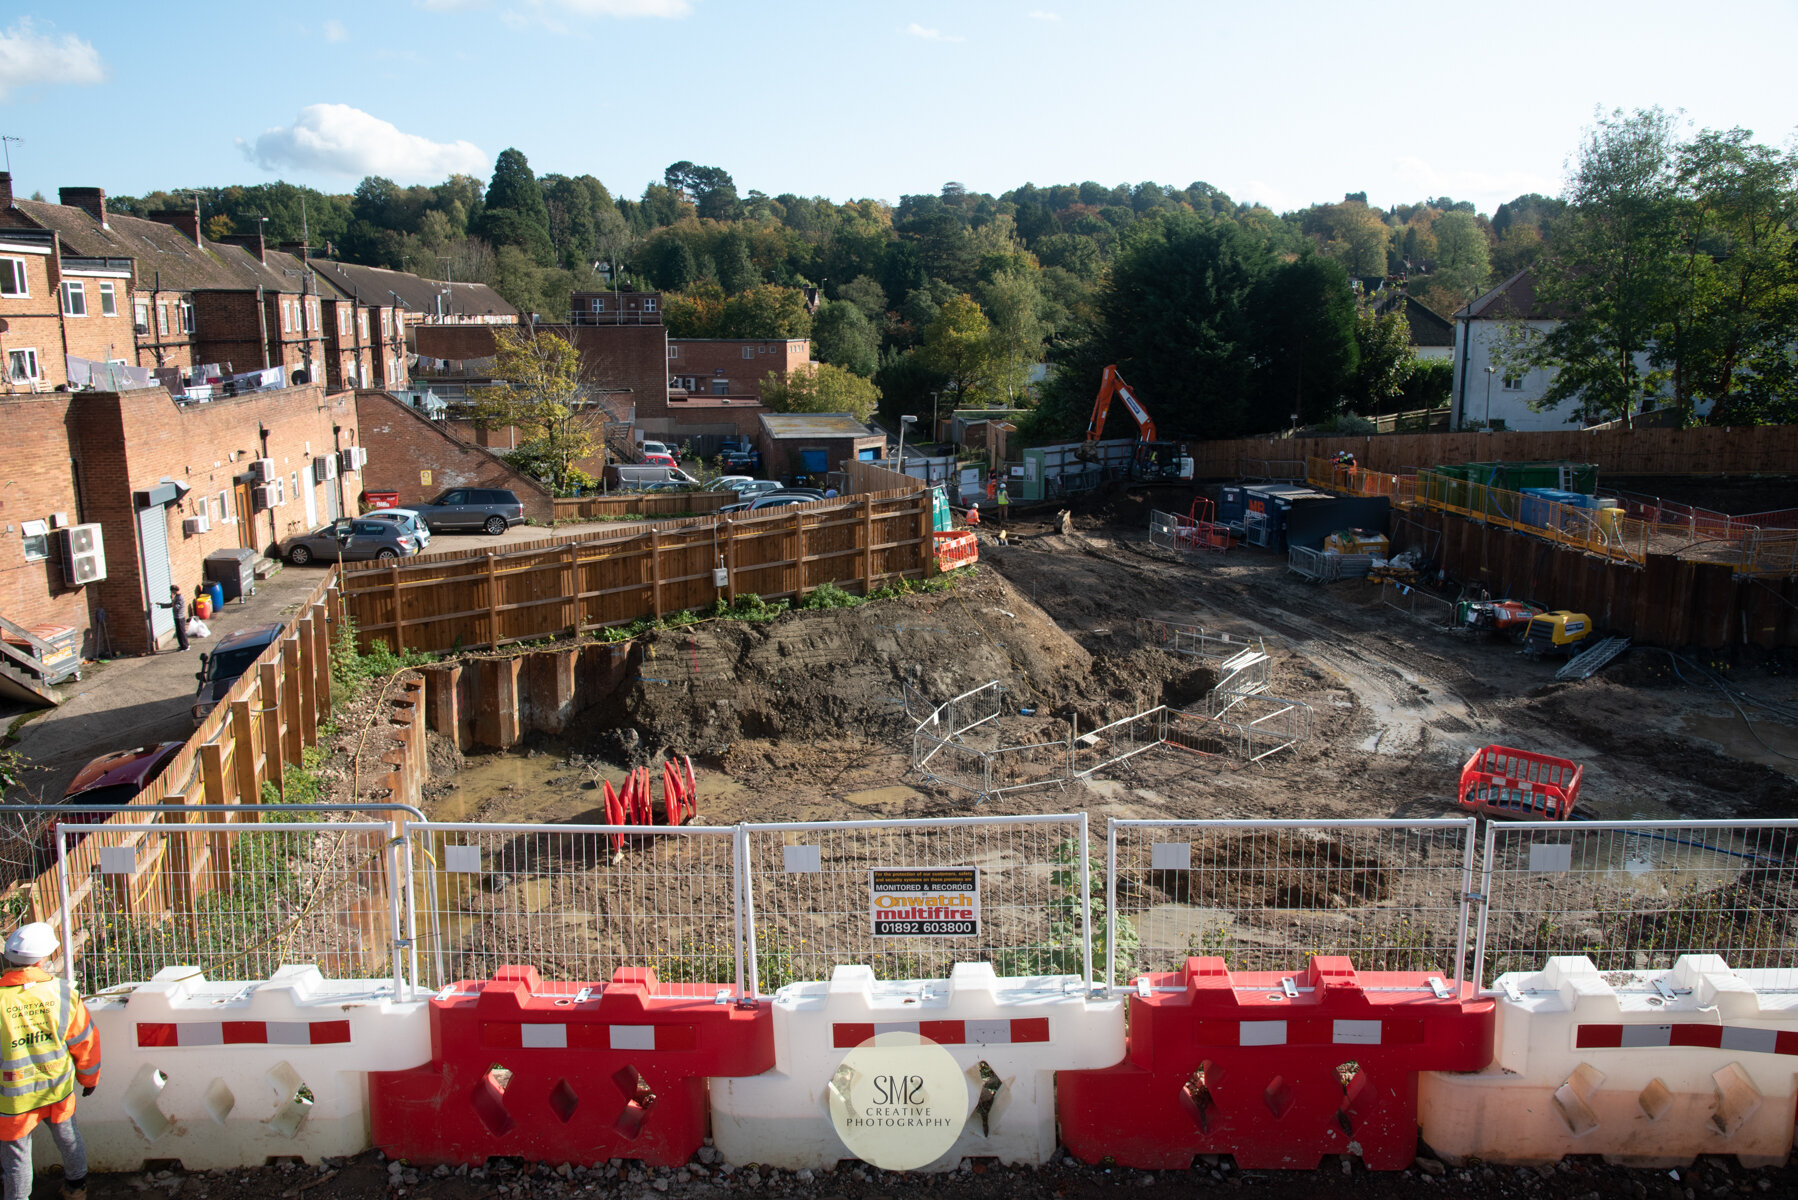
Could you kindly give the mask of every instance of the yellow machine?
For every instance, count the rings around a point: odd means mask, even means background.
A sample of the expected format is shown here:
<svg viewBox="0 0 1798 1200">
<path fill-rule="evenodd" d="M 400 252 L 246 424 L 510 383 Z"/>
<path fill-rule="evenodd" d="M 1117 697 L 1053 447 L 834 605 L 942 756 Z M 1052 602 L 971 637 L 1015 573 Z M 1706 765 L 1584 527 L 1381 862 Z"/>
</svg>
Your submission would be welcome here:
<svg viewBox="0 0 1798 1200">
<path fill-rule="evenodd" d="M 1592 634 L 1592 622 L 1586 614 L 1560 610 L 1536 615 L 1529 623 L 1524 645 L 1526 653 L 1544 655 L 1570 653 L 1585 642 Z"/>
</svg>

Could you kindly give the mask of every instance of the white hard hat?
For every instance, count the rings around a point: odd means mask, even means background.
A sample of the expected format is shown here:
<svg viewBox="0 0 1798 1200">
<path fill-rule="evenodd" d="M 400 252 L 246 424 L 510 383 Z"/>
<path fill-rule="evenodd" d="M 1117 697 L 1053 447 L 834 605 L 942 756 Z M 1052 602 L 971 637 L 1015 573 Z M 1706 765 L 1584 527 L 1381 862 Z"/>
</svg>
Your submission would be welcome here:
<svg viewBox="0 0 1798 1200">
<path fill-rule="evenodd" d="M 41 921 L 24 925 L 7 937 L 4 946 L 4 955 L 9 962 L 20 965 L 34 964 L 48 957 L 58 949 L 59 941 L 51 926 Z"/>
</svg>

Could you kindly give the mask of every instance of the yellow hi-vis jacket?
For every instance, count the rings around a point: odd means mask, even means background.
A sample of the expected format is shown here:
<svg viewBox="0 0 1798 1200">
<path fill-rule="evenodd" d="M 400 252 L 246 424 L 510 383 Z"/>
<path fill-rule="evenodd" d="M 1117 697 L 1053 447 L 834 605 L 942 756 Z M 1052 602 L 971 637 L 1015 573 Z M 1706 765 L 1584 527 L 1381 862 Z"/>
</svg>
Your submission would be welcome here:
<svg viewBox="0 0 1798 1200">
<path fill-rule="evenodd" d="M 35 967 L 22 967 L 0 973 L 0 1140 L 11 1141 L 27 1136 L 39 1120 L 64 1121 L 73 1111 L 76 1085 L 87 1087 L 97 1084 L 101 1064 L 99 1041 L 84 1004 L 69 984 Z"/>
</svg>

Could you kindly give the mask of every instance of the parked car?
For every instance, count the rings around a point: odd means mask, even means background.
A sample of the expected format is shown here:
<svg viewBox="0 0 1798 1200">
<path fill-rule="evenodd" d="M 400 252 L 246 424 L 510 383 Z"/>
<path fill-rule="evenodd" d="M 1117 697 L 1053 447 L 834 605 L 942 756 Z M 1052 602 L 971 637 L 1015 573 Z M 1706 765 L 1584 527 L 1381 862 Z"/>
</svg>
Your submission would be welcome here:
<svg viewBox="0 0 1798 1200">
<path fill-rule="evenodd" d="M 417 541 L 421 551 L 429 546 L 431 535 L 429 526 L 415 510 L 408 508 L 374 509 L 364 515 L 367 519 L 392 521 Z"/>
<path fill-rule="evenodd" d="M 726 437 L 721 444 L 720 457 L 724 465 L 729 468 L 751 472 L 759 471 L 761 465 L 761 454 L 747 438 L 737 437 Z"/>
<path fill-rule="evenodd" d="M 426 521 L 433 533 L 456 530 L 483 531 L 493 535 L 503 534 L 507 528 L 524 521 L 524 507 L 514 492 L 507 489 L 464 487 L 446 490 L 427 504 L 414 506 L 414 510 Z"/>
<path fill-rule="evenodd" d="M 159 776 L 185 743 L 176 740 L 136 748 L 114 751 L 93 759 L 80 770 L 65 791 L 60 803 L 69 806 L 118 808 L 125 806 L 146 786 Z M 71 812 L 68 816 L 52 816 L 44 832 L 45 852 L 54 859 L 56 851 L 55 832 L 59 826 L 95 824 L 105 820 L 110 813 Z M 67 844 L 72 848 L 80 839 L 72 835 Z"/>
<path fill-rule="evenodd" d="M 672 479 L 668 480 L 646 484 L 637 490 L 645 493 L 690 492 L 697 490 L 697 484 Z"/>
<path fill-rule="evenodd" d="M 367 516 L 356 518 L 345 518 L 289 539 L 282 545 L 281 552 L 291 565 L 304 566 L 314 562 L 330 563 L 341 557 L 344 561 L 384 560 L 410 556 L 419 552 L 419 542 L 398 523 Z"/>
<path fill-rule="evenodd" d="M 810 503 L 822 498 L 815 496 L 784 491 L 768 493 L 757 497 L 748 503 L 749 511 L 759 511 L 764 509 L 792 505 Z"/>
<path fill-rule="evenodd" d="M 677 458 L 676 448 L 659 441 L 646 440 L 640 444 L 639 451 L 646 456 L 653 454 L 667 456 L 671 458 Z"/>
<path fill-rule="evenodd" d="M 237 631 L 223 638 L 210 653 L 201 653 L 202 670 L 195 674 L 199 684 L 191 711 L 196 728 L 262 653 L 265 648 L 280 637 L 283 627 L 273 623 Z"/>
<path fill-rule="evenodd" d="M 711 491 L 738 491 L 741 487 L 757 482 L 749 476 L 743 475 L 724 475 L 713 479 L 708 486 Z"/>
<path fill-rule="evenodd" d="M 766 480 L 751 480 L 732 488 L 740 496 L 746 499 L 751 499 L 760 495 L 783 490 L 782 485 L 774 481 Z"/>
<path fill-rule="evenodd" d="M 675 456 L 664 452 L 644 453 L 641 465 L 666 467 L 672 469 L 678 468 L 678 461 Z"/>
</svg>

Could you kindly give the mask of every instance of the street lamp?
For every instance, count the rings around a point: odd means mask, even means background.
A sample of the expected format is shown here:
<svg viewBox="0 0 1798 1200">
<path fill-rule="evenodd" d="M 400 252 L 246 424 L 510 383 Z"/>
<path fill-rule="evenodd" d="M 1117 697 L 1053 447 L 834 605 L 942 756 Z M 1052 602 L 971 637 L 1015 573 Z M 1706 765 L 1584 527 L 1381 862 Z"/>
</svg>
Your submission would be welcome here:
<svg viewBox="0 0 1798 1200">
<path fill-rule="evenodd" d="M 1490 398 L 1492 379 L 1498 368 L 1489 365 L 1484 368 L 1487 378 L 1485 412 L 1485 431 L 1490 433 Z"/>
<path fill-rule="evenodd" d="M 917 419 L 916 415 L 904 415 L 900 417 L 901 428 L 898 452 L 899 471 L 904 472 L 904 444 L 906 428 L 916 423 Z"/>
<path fill-rule="evenodd" d="M 937 442 L 939 430 L 938 403 L 939 391 L 933 389 L 931 393 L 933 408 L 933 420 L 930 432 L 930 440 L 933 444 Z"/>
</svg>

